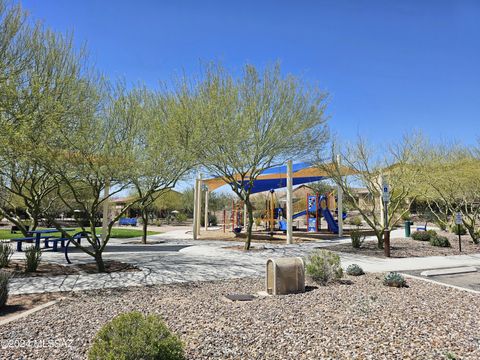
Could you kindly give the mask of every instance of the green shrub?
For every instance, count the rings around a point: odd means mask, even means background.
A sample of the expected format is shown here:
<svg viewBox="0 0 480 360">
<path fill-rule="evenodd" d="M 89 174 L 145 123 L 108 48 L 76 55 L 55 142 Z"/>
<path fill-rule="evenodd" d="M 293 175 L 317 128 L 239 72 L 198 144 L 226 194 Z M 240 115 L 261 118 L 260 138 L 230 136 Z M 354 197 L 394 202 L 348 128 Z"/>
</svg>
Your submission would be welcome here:
<svg viewBox="0 0 480 360">
<path fill-rule="evenodd" d="M 436 223 L 439 228 L 443 231 L 445 231 L 447 228 L 447 224 L 445 222 L 441 221 L 437 221 Z"/>
<path fill-rule="evenodd" d="M 356 226 L 356 227 L 360 227 L 362 224 L 362 218 L 359 216 L 357 216 L 350 219 L 350 224 Z"/>
<path fill-rule="evenodd" d="M 37 247 L 33 246 L 25 250 L 25 272 L 34 272 L 36 271 L 41 260 L 41 250 L 36 248 Z"/>
<path fill-rule="evenodd" d="M 165 360 L 171 360 L 184 359 L 184 353 L 183 346 L 180 340 L 174 335 L 170 331 L 159 316 L 155 315 L 145 315 L 135 310 L 134 312 L 126 313 L 119 315 L 101 328 L 93 340 L 93 344 L 88 353 L 88 359 L 93 360 L 108 359 L 135 360 L 139 359 L 148 360 L 158 359 Z"/>
<path fill-rule="evenodd" d="M 218 224 L 218 220 L 215 214 L 209 214 L 208 217 L 209 226 L 217 226 Z M 205 226 L 205 220 L 203 215 L 201 218 L 201 226 Z"/>
<path fill-rule="evenodd" d="M 392 287 L 402 287 L 406 286 L 406 281 L 404 277 L 398 273 L 394 272 L 390 272 L 385 275 L 385 276 L 383 281 L 384 285 Z"/>
<path fill-rule="evenodd" d="M 429 241 L 432 246 L 443 247 L 451 247 L 451 245 L 447 237 L 436 235 L 438 236 L 435 236 L 431 237 Z"/>
<path fill-rule="evenodd" d="M 10 262 L 11 257 L 14 251 L 8 243 L 0 243 L 0 268 L 3 268 L 8 266 Z"/>
<path fill-rule="evenodd" d="M 404 213 L 401 216 L 402 220 L 405 221 L 410 220 L 411 218 L 411 213 L 408 211 Z"/>
<path fill-rule="evenodd" d="M 437 236 L 437 235 L 436 231 L 432 230 L 427 230 L 429 231 L 416 231 L 411 234 L 412 239 L 420 241 L 429 241 L 431 237 L 433 237 Z"/>
<path fill-rule="evenodd" d="M 10 277 L 8 273 L 4 271 L 0 271 L 0 308 L 1 308 L 6 304 L 8 297 L 8 285 Z"/>
<path fill-rule="evenodd" d="M 450 228 L 451 232 L 455 234 L 455 235 L 459 235 L 459 226 L 456 224 L 452 224 Z M 462 225 L 460 225 L 460 235 L 466 235 L 467 233 L 467 232 L 466 228 Z"/>
<path fill-rule="evenodd" d="M 183 223 L 187 221 L 187 219 L 188 219 L 186 214 L 182 213 L 178 213 L 176 216 L 176 221 L 179 223 Z"/>
<path fill-rule="evenodd" d="M 359 230 L 353 229 L 350 234 L 352 247 L 355 248 L 360 248 L 363 243 L 365 239 L 365 238 Z"/>
<path fill-rule="evenodd" d="M 355 264 L 352 264 L 347 267 L 346 272 L 348 275 L 355 276 L 359 276 L 365 274 L 363 270 L 359 265 Z"/>
<path fill-rule="evenodd" d="M 341 267 L 340 258 L 337 254 L 327 250 L 316 250 L 309 256 L 308 261 L 306 267 L 306 271 L 308 275 L 312 278 L 312 280 L 322 285 L 325 285 L 341 278 L 343 274 L 343 271 Z"/>
</svg>

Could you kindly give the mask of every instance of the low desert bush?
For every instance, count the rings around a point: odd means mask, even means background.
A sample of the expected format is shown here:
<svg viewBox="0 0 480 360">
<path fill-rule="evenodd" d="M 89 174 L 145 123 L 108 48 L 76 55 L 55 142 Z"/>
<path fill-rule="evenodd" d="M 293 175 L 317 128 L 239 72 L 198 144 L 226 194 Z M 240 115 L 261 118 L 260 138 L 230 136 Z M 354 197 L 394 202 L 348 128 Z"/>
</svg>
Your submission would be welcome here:
<svg viewBox="0 0 480 360">
<path fill-rule="evenodd" d="M 32 246 L 25 250 L 25 272 L 35 272 L 37 269 L 41 261 L 41 250 L 36 248 L 37 247 Z"/>
<path fill-rule="evenodd" d="M 450 228 L 451 232 L 455 234 L 456 235 L 466 235 L 467 233 L 467 232 L 466 228 L 462 225 L 460 225 L 460 232 L 459 230 L 459 226 L 456 224 L 452 224 Z"/>
<path fill-rule="evenodd" d="M 340 258 L 337 254 L 327 250 L 316 250 L 309 256 L 306 267 L 306 272 L 312 279 L 314 281 L 322 285 L 325 285 L 331 282 L 335 281 L 339 279 L 343 276 L 343 271 L 341 267 Z"/>
<path fill-rule="evenodd" d="M 436 235 L 438 236 L 435 236 L 431 237 L 429 241 L 432 246 L 443 247 L 451 247 L 451 245 L 447 237 Z"/>
<path fill-rule="evenodd" d="M 384 285 L 391 287 L 398 287 L 398 288 L 407 286 L 406 285 L 406 281 L 404 277 L 400 274 L 395 272 L 390 272 L 385 275 L 385 276 L 383 281 Z"/>
<path fill-rule="evenodd" d="M 416 231 L 411 234 L 412 239 L 420 241 L 429 241 L 431 237 L 437 236 L 437 235 L 436 231 L 432 230 L 427 230 L 429 231 Z"/>
<path fill-rule="evenodd" d="M 350 224 L 354 226 L 359 227 L 362 225 L 362 218 L 360 216 L 356 216 L 356 217 L 351 218 L 349 222 Z"/>
<path fill-rule="evenodd" d="M 362 268 L 358 265 L 356 264 L 352 264 L 347 267 L 346 272 L 348 275 L 355 276 L 359 276 L 364 274 L 364 272 Z"/>
<path fill-rule="evenodd" d="M 353 230 L 352 230 L 350 234 L 352 247 L 355 248 L 360 248 L 363 243 L 365 239 L 365 237 L 359 230 L 355 229 Z"/>
<path fill-rule="evenodd" d="M 8 266 L 10 262 L 11 257 L 14 251 L 10 246 L 8 243 L 0 243 L 0 268 L 3 268 Z"/>
<path fill-rule="evenodd" d="M 183 223 L 187 221 L 187 219 L 188 219 L 186 214 L 182 213 L 178 213 L 176 216 L 176 221 L 179 223 Z"/>
<path fill-rule="evenodd" d="M 88 353 L 88 360 L 112 359 L 133 360 L 141 359 L 148 360 L 160 359 L 163 360 L 177 360 L 184 359 L 184 354 L 183 345 L 177 336 L 173 335 L 159 316 L 155 315 L 145 315 L 135 310 L 134 312 L 126 313 L 119 315 L 101 328 L 93 340 L 93 344 Z"/>
</svg>

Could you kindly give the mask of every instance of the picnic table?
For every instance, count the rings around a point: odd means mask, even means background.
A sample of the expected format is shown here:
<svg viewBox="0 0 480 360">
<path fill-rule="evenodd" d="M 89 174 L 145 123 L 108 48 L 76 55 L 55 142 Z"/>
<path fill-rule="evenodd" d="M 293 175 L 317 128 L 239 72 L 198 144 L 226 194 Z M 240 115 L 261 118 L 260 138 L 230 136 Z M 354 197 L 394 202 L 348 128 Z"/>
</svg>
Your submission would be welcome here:
<svg viewBox="0 0 480 360">
<path fill-rule="evenodd" d="M 11 239 L 17 243 L 17 251 L 22 251 L 22 242 L 35 242 L 35 247 L 39 250 L 41 239 L 44 239 L 45 243 L 45 247 L 47 248 L 49 247 L 48 243 L 49 239 L 56 239 L 56 237 L 48 235 L 49 234 L 59 233 L 60 231 L 54 228 L 45 229 L 35 230 L 29 231 L 27 237 L 21 238 Z M 72 231 L 76 230 L 72 228 L 62 229 L 65 231 Z M 54 252 L 56 249 L 56 241 L 54 244 Z"/>
</svg>

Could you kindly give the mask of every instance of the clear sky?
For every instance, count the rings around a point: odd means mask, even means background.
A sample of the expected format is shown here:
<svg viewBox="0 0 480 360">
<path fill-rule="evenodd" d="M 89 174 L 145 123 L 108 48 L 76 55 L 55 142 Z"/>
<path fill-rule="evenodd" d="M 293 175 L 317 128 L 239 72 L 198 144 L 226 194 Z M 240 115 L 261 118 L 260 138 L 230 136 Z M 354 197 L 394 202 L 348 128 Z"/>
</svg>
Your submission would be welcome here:
<svg viewBox="0 0 480 360">
<path fill-rule="evenodd" d="M 141 81 L 152 86 L 171 77 L 173 73 L 198 71 L 200 62 L 215 60 L 236 71 L 246 62 L 261 66 L 280 60 L 284 72 L 297 74 L 331 93 L 329 110 L 331 129 L 342 139 L 352 139 L 359 133 L 376 142 L 394 139 L 404 133 L 420 129 L 435 139 L 455 139 L 474 144 L 480 133 L 480 1 L 445 0 L 365 1 L 358 0 L 304 1 L 257 1 L 235 0 L 199 1 L 109 0 L 25 0 L 21 3 L 37 19 L 43 20 L 47 26 L 59 31 L 73 30 L 77 44 L 86 42 L 97 67 L 112 77 L 122 77 L 131 82 Z"/>
</svg>

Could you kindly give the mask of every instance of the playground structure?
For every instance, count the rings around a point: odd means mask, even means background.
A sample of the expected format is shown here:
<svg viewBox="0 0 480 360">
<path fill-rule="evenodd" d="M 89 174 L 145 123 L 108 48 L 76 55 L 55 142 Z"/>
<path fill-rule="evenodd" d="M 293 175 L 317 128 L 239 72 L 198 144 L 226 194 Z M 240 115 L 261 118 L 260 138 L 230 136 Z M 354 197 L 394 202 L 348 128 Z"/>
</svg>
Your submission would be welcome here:
<svg viewBox="0 0 480 360">
<path fill-rule="evenodd" d="M 267 224 L 267 230 L 271 233 L 275 231 L 275 222 L 279 225 L 278 230 L 286 232 L 288 244 L 293 243 L 293 219 L 308 214 L 306 209 L 294 214 L 292 200 L 293 186 L 314 182 L 328 178 L 327 173 L 319 168 L 308 163 L 300 163 L 294 164 L 289 159 L 285 165 L 264 170 L 256 178 L 253 184 L 247 178 L 238 176 L 234 181 L 239 183 L 252 194 L 268 191 L 271 191 L 270 199 L 266 201 L 266 215 L 264 219 Z M 197 239 L 200 232 L 200 208 L 203 192 L 205 195 L 205 217 L 208 213 L 208 193 L 229 183 L 226 179 L 221 177 L 203 180 L 200 173 L 195 181 L 194 202 L 194 213 L 193 238 Z M 244 225 L 246 221 L 246 210 L 241 211 L 241 205 L 233 206 L 230 217 L 233 231 L 241 231 L 240 224 Z M 343 237 L 343 216 L 337 217 L 336 221 L 328 208 L 328 211 L 321 210 L 322 215 L 330 226 L 331 230 Z M 286 188 L 286 204 L 285 208 L 275 206 L 274 195 L 274 189 Z M 343 190 L 339 187 L 337 191 L 337 200 L 338 213 L 343 214 Z M 352 169 L 336 164 L 342 169 L 342 176 L 347 176 L 353 174 Z M 208 226 L 208 221 L 205 221 L 205 231 Z M 318 215 L 314 218 L 320 223 Z M 225 212 L 225 220 L 228 218 Z M 240 221 L 243 216 L 243 223 Z"/>
<path fill-rule="evenodd" d="M 236 202 L 232 200 L 231 212 L 227 216 L 227 209 L 223 209 L 223 232 L 226 232 L 227 224 L 227 219 L 229 219 L 231 225 L 231 229 L 234 233 L 238 233 L 242 231 L 246 224 L 246 215 L 247 215 L 245 206 L 243 202 Z"/>
<path fill-rule="evenodd" d="M 321 219 L 324 218 L 326 222 L 328 231 L 335 234 L 339 234 L 338 217 L 338 216 L 337 201 L 333 191 L 322 195 L 317 193 L 316 195 L 306 194 L 306 209 L 292 213 L 292 220 L 305 216 L 305 226 L 307 232 L 321 232 Z M 265 213 L 263 220 L 266 225 L 264 229 L 272 234 L 276 231 L 287 232 L 287 212 L 285 208 L 281 207 L 279 203 L 275 204 L 274 195 L 274 189 L 270 190 L 271 198 L 266 200 Z M 344 211 L 342 215 L 344 221 L 347 215 Z M 300 230 L 301 227 L 297 225 L 293 230 Z M 278 228 L 274 227 L 277 222 Z"/>
</svg>

